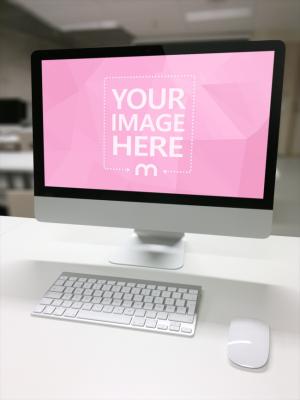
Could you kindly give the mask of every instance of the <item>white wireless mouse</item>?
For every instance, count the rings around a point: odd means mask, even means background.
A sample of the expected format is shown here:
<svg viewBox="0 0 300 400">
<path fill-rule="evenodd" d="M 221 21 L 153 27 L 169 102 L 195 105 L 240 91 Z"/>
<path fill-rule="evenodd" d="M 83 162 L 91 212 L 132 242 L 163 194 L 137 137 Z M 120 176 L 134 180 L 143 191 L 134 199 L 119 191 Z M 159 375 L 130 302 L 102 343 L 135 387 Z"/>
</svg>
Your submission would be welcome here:
<svg viewBox="0 0 300 400">
<path fill-rule="evenodd" d="M 229 330 L 229 336 L 227 346 L 228 357 L 233 363 L 243 367 L 252 368 L 254 369 L 263 367 L 267 362 L 269 357 L 270 339 L 269 327 L 261 321 L 252 319 L 236 319 L 231 322 Z"/>
</svg>

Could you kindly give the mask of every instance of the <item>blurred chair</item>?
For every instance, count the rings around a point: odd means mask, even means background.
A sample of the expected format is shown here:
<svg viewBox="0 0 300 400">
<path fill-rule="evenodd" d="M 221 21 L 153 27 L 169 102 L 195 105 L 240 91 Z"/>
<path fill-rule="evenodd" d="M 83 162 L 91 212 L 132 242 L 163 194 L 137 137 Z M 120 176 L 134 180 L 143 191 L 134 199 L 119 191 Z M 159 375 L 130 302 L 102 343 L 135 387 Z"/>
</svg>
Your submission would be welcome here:
<svg viewBox="0 0 300 400">
<path fill-rule="evenodd" d="M 8 213 L 8 215 L 12 216 L 21 217 L 34 217 L 34 200 L 33 191 L 29 190 L 8 190 L 6 194 L 6 198 Z"/>
</svg>

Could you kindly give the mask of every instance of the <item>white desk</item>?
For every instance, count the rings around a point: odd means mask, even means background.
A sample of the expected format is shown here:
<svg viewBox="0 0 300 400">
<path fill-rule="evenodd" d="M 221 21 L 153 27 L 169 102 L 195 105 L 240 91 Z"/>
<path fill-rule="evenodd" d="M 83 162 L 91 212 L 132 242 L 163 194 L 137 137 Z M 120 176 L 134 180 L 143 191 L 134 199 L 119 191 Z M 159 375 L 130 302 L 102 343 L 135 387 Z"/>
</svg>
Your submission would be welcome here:
<svg viewBox="0 0 300 400">
<path fill-rule="evenodd" d="M 185 268 L 175 272 L 109 265 L 107 261 L 109 252 L 122 238 L 127 230 L 47 224 L 38 223 L 34 220 L 1 217 L 1 297 L 0 352 L 1 356 L 0 387 L 0 398 L 4 400 L 101 400 L 141 400 L 145 399 L 174 400 L 300 400 L 299 378 L 300 374 L 299 283 L 299 260 L 300 238 L 275 236 L 263 240 L 187 235 Z M 36 318 L 30 316 L 31 309 L 53 281 L 63 271 L 81 272 L 201 284 L 204 290 L 196 334 L 192 339 L 109 327 Z M 226 357 L 225 345 L 230 319 L 238 316 L 260 318 L 272 326 L 272 348 L 270 362 L 264 370 L 257 373 L 231 366 Z"/>
</svg>

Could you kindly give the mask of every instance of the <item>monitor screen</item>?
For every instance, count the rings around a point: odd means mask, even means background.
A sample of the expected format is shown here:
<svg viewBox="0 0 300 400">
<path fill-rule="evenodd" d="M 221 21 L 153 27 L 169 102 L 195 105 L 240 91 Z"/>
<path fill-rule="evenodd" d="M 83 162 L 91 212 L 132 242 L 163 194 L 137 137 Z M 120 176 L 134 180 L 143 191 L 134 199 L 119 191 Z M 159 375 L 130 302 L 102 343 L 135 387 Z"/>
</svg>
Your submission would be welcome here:
<svg viewBox="0 0 300 400">
<path fill-rule="evenodd" d="M 42 60 L 42 88 L 44 163 L 44 187 L 106 190 L 259 199 L 264 197 L 265 178 L 274 56 L 274 51 L 245 51 L 236 52 L 119 57 L 51 59 Z"/>
</svg>

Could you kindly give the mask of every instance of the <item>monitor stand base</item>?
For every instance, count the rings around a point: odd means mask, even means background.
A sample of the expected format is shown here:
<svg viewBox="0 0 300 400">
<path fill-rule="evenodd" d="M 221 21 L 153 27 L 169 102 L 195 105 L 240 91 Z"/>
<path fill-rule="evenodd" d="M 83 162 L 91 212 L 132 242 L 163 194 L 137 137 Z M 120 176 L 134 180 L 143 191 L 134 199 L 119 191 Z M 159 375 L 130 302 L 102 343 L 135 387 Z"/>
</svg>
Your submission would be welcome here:
<svg viewBox="0 0 300 400">
<path fill-rule="evenodd" d="M 184 250 L 183 233 L 163 232 L 149 231 L 135 230 L 133 235 L 110 257 L 109 261 L 114 264 L 129 265 L 165 269 L 178 269 L 184 266 Z"/>
</svg>

